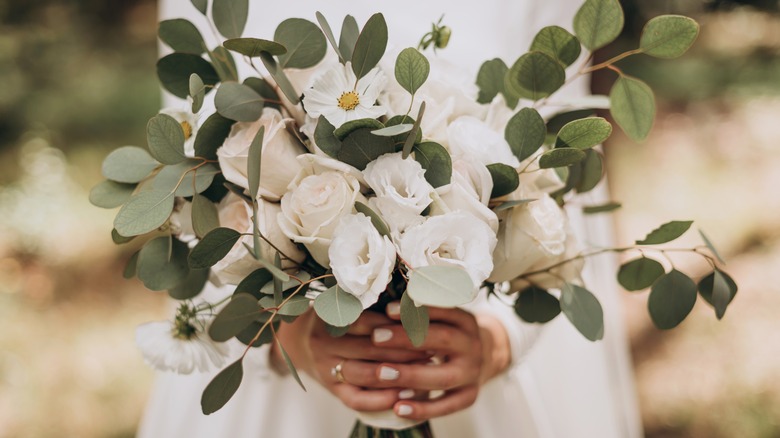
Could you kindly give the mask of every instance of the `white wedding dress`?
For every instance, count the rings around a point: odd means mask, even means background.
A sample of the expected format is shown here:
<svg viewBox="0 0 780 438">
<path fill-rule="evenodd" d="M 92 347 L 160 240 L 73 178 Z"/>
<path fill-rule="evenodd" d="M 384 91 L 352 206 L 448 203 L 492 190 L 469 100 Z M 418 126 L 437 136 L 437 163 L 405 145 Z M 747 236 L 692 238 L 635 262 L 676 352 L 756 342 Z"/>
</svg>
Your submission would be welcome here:
<svg viewBox="0 0 780 438">
<path fill-rule="evenodd" d="M 513 367 L 484 386 L 476 403 L 467 410 L 432 421 L 435 436 L 442 438 L 469 438 L 474 437 L 517 438 L 634 438 L 642 435 L 626 342 L 614 278 L 614 259 L 589 260 L 584 275 L 587 286 L 598 295 L 605 311 L 605 339 L 596 343 L 587 342 L 562 315 L 542 329 L 520 322 L 510 308 L 500 303 L 485 303 L 484 308 L 502 319 L 512 339 Z M 474 78 L 482 61 L 498 57 L 510 64 L 528 48 L 536 32 L 543 26 L 556 24 L 571 30 L 572 17 L 581 3 L 577 0 L 432 0 L 359 1 L 339 0 L 290 0 L 286 2 L 262 2 L 250 1 L 250 17 L 244 35 L 270 39 L 277 24 L 289 17 L 300 17 L 315 21 L 315 11 L 320 10 L 336 29 L 346 14 L 354 15 L 361 24 L 374 12 L 383 12 L 389 25 L 391 45 L 400 48 L 416 45 L 421 37 L 444 12 L 444 23 L 454 30 L 448 47 L 437 55 L 467 70 Z M 207 417 L 200 412 L 200 394 L 215 373 L 186 375 L 159 374 L 137 434 L 140 438 L 212 437 L 257 438 L 347 438 L 356 415 L 304 374 L 308 392 L 303 392 L 290 377 L 279 377 L 267 367 L 267 347 L 252 350 L 246 361 L 242 386 L 225 408 Z M 602 218 L 583 218 L 572 212 L 572 221 L 583 240 L 593 245 L 608 246 L 611 234 L 610 222 Z M 161 0 L 160 19 L 189 18 L 209 37 L 208 25 L 188 0 Z M 587 93 L 586 81 L 573 82 L 563 94 L 577 97 Z M 593 205 L 603 200 L 604 188 L 591 196 Z M 228 292 L 212 288 L 204 292 L 214 297 Z"/>
</svg>

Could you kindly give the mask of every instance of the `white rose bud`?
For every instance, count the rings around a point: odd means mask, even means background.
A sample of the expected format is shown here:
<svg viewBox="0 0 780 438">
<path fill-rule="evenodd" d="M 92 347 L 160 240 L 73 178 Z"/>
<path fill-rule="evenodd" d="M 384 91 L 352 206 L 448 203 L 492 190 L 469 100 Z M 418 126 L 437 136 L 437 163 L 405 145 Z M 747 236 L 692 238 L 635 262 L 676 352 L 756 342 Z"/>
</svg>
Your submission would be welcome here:
<svg viewBox="0 0 780 438">
<path fill-rule="evenodd" d="M 227 180 L 243 188 L 248 189 L 248 156 L 250 146 L 261 126 L 265 127 L 262 151 L 260 188 L 259 193 L 264 199 L 271 201 L 278 201 L 285 192 L 292 179 L 300 168 L 297 156 L 306 152 L 305 148 L 301 144 L 296 137 L 286 130 L 286 121 L 277 110 L 270 108 L 265 108 L 260 119 L 252 123 L 239 122 L 235 123 L 224 143 L 217 151 L 219 163 L 224 176 Z"/>
<path fill-rule="evenodd" d="M 493 181 L 487 168 L 481 163 L 471 160 L 453 157 L 453 170 L 451 183 L 436 189 L 440 199 L 431 205 L 431 215 L 438 215 L 453 211 L 464 211 L 472 214 L 487 223 L 495 233 L 498 229 L 499 224 L 497 214 L 487 207 L 493 185 Z"/>
<path fill-rule="evenodd" d="M 391 278 L 396 259 L 396 250 L 394 245 L 388 237 L 380 235 L 369 218 L 361 213 L 354 215 L 343 216 L 335 230 L 329 250 L 330 263 L 335 277 L 340 287 L 360 300 L 364 309 L 377 302 L 380 295 L 385 289 Z"/>
<path fill-rule="evenodd" d="M 414 268 L 425 266 L 455 266 L 464 269 L 469 275 L 477 288 L 488 277 L 493 269 L 493 261 L 491 256 L 496 246 L 496 235 L 485 222 L 466 212 L 457 211 L 439 216 L 430 217 L 423 223 L 410 228 L 400 237 L 399 250 L 402 258 Z"/>
<path fill-rule="evenodd" d="M 282 252 L 282 268 L 286 269 L 294 266 L 305 259 L 305 254 L 296 247 L 281 231 L 277 222 L 277 217 L 281 210 L 279 205 L 265 201 L 258 200 L 258 225 L 260 233 Z M 253 246 L 253 236 L 241 237 L 226 256 L 212 267 L 213 272 L 221 284 L 237 284 L 253 271 L 263 266 L 248 252 L 244 245 Z M 248 203 L 237 195 L 230 193 L 218 204 L 218 213 L 221 226 L 233 229 L 242 233 L 253 233 L 252 208 Z M 277 251 L 261 238 L 262 257 L 266 260 L 273 261 Z M 289 256 L 292 260 L 285 258 Z"/>
<path fill-rule="evenodd" d="M 518 169 L 520 162 L 512 152 L 502 133 L 493 130 L 484 122 L 473 116 L 462 116 L 453 121 L 447 128 L 449 147 L 454 155 L 466 155 L 486 165 L 497 163 L 502 163 Z"/>
<path fill-rule="evenodd" d="M 434 189 L 427 181 L 424 176 L 425 171 L 417 161 L 411 158 L 403 159 L 401 152 L 382 155 L 367 165 L 363 173 L 367 184 L 374 190 L 376 197 L 370 199 L 370 204 L 383 218 L 394 233 L 400 233 L 410 226 L 420 223 L 425 219 L 420 215 L 432 201 L 431 195 Z"/>
</svg>

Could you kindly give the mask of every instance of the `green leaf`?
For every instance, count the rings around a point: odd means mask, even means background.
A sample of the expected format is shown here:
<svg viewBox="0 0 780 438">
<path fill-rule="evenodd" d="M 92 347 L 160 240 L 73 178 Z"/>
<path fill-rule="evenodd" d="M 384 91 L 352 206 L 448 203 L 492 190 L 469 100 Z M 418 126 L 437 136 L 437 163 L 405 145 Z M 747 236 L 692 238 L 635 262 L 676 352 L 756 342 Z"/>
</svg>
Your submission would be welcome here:
<svg viewBox="0 0 780 438">
<path fill-rule="evenodd" d="M 579 286 L 567 283 L 561 290 L 560 308 L 563 313 L 581 334 L 591 341 L 601 340 L 604 335 L 604 324 L 603 311 L 600 303 L 596 297 L 588 290 Z"/>
<path fill-rule="evenodd" d="M 262 152 L 263 142 L 265 131 L 265 127 L 261 126 L 250 145 L 248 156 L 248 164 L 247 166 L 249 191 L 252 199 L 257 199 L 260 185 L 260 179 Z"/>
<path fill-rule="evenodd" d="M 380 12 L 371 16 L 360 33 L 355 44 L 353 53 L 351 58 L 352 62 L 352 69 L 358 79 L 362 78 L 378 64 L 385 52 L 388 39 L 388 29 L 384 17 Z"/>
<path fill-rule="evenodd" d="M 701 279 L 698 285 L 698 289 L 700 294 L 705 301 L 714 307 L 716 311 L 716 317 L 721 320 L 728 306 L 737 294 L 738 288 L 737 284 L 729 275 L 722 271 L 715 269 L 713 272 Z"/>
<path fill-rule="evenodd" d="M 276 56 L 282 55 L 288 52 L 287 51 L 286 47 L 274 41 L 255 38 L 235 38 L 224 41 L 223 46 L 227 49 L 249 57 L 258 57 L 263 52 Z"/>
<path fill-rule="evenodd" d="M 341 141 L 334 135 L 335 127 L 324 117 L 320 115 L 315 129 L 314 138 L 316 145 L 324 152 L 333 158 L 337 158 L 342 146 Z"/>
<path fill-rule="evenodd" d="M 575 185 L 578 193 L 585 193 L 595 188 L 601 180 L 604 173 L 602 155 L 594 149 L 585 150 L 586 155 L 585 159 L 579 164 L 581 173 L 579 182 Z"/>
<path fill-rule="evenodd" d="M 248 86 L 251 88 L 264 99 L 266 100 L 266 106 L 270 106 L 279 109 L 279 105 L 276 102 L 280 101 L 280 98 L 273 85 L 270 84 L 266 79 L 255 77 L 250 77 L 244 80 L 243 84 Z M 268 102 L 273 101 L 275 102 Z"/>
<path fill-rule="evenodd" d="M 332 30 L 324 15 L 321 12 L 317 11 L 315 15 L 322 31 L 325 36 L 332 47 L 339 57 L 340 61 L 343 65 L 346 61 L 339 49 L 339 47 Z"/>
<path fill-rule="evenodd" d="M 533 108 L 523 108 L 518 112 L 509 120 L 505 129 L 505 138 L 515 156 L 521 161 L 523 161 L 532 155 L 543 145 L 546 135 L 546 127 L 543 119 L 539 113 Z"/>
<path fill-rule="evenodd" d="M 223 82 L 217 90 L 215 98 L 215 106 L 220 115 L 226 118 L 244 122 L 252 122 L 258 120 L 261 116 L 264 103 L 264 99 L 250 87 L 246 85 L 233 82 Z"/>
<path fill-rule="evenodd" d="M 359 129 L 364 129 L 376 130 L 384 128 L 384 125 L 376 119 L 367 118 L 363 119 L 359 119 L 346 122 L 332 132 L 338 140 L 342 141 L 351 133 Z"/>
<path fill-rule="evenodd" d="M 194 143 L 194 147 L 196 156 L 210 160 L 217 160 L 216 150 L 222 145 L 229 134 L 232 126 L 235 122 L 222 116 L 217 113 L 215 113 L 208 117 L 199 129 Z"/>
<path fill-rule="evenodd" d="M 399 124 L 371 131 L 372 135 L 391 137 L 393 137 L 410 132 L 413 128 L 414 125 L 410 123 L 406 123 L 402 124 Z"/>
<path fill-rule="evenodd" d="M 678 57 L 685 53 L 693 44 L 697 37 L 699 32 L 699 26 L 696 21 L 688 17 L 676 15 L 663 15 L 654 18 L 648 21 L 643 30 L 640 40 L 640 48 L 642 52 L 648 55 L 660 58 L 673 58 Z"/>
<path fill-rule="evenodd" d="M 430 321 L 427 306 L 416 306 L 414 302 L 405 292 L 400 299 L 400 317 L 402 325 L 407 335 L 414 346 L 419 348 L 423 343 L 428 331 Z"/>
<path fill-rule="evenodd" d="M 677 270 L 672 270 L 671 272 L 661 277 L 653 284 L 648 301 L 648 307 L 651 318 L 658 329 L 671 329 L 680 324 L 687 316 L 693 308 L 697 295 L 697 286 L 688 276 Z"/>
<path fill-rule="evenodd" d="M 188 53 L 198 55 L 204 53 L 206 47 L 202 36 L 195 25 L 185 19 L 173 19 L 159 22 L 158 35 L 160 40 L 177 52 Z"/>
<path fill-rule="evenodd" d="M 342 57 L 346 61 L 351 61 L 353 56 L 355 46 L 360 33 L 359 27 L 354 17 L 348 14 L 343 21 L 340 35 L 339 46 L 339 51 Z"/>
<path fill-rule="evenodd" d="M 356 321 L 363 311 L 363 307 L 360 301 L 356 297 L 340 288 L 337 284 L 319 295 L 314 301 L 314 309 L 318 316 L 326 323 L 336 327 L 342 327 L 347 326 Z"/>
<path fill-rule="evenodd" d="M 249 294 L 234 294 L 231 299 L 218 313 L 209 327 L 208 333 L 212 340 L 219 342 L 224 342 L 232 338 L 245 329 L 251 323 L 257 320 L 263 312 L 263 311 L 256 298 Z"/>
<path fill-rule="evenodd" d="M 662 264 L 655 260 L 645 257 L 641 257 L 624 264 L 620 267 L 617 278 L 622 287 L 629 291 L 637 291 L 645 289 L 651 286 L 659 278 L 666 273 Z"/>
<path fill-rule="evenodd" d="M 433 142 L 425 142 L 414 146 L 414 158 L 425 170 L 425 179 L 435 188 L 441 187 L 451 182 L 452 170 L 452 160 L 450 155 L 446 149 L 440 144 Z"/>
<path fill-rule="evenodd" d="M 189 79 L 192 74 L 197 74 L 203 81 L 205 85 L 212 86 L 219 82 L 220 79 L 214 67 L 207 61 L 198 55 L 183 53 L 172 53 L 158 60 L 156 67 L 158 77 L 163 87 L 174 95 L 185 100 L 189 92 Z"/>
<path fill-rule="evenodd" d="M 207 190 L 211 185 L 216 175 L 220 173 L 220 169 L 211 163 L 205 165 L 195 160 L 190 159 L 178 164 L 164 167 L 155 177 L 152 184 L 153 188 L 160 191 L 175 192 L 174 195 L 182 197 L 190 197 L 197 193 L 201 193 Z"/>
<path fill-rule="evenodd" d="M 276 293 L 276 284 L 278 281 L 279 290 L 282 294 L 283 299 L 300 288 L 299 294 L 303 294 L 308 286 L 302 283 L 311 279 L 310 275 L 304 271 L 300 271 L 297 275 L 297 278 L 290 277 L 288 281 L 281 282 L 274 278 L 272 274 L 268 272 L 272 281 L 265 283 L 259 290 L 262 299 L 266 295 L 272 295 Z M 271 307 L 275 307 L 275 301 L 271 302 Z"/>
<path fill-rule="evenodd" d="M 226 38 L 237 38 L 241 36 L 244 30 L 247 21 L 249 2 L 248 0 L 212 0 L 212 17 L 214 24 L 219 32 Z"/>
<path fill-rule="evenodd" d="M 208 52 L 208 55 L 216 72 L 222 82 L 234 81 L 238 81 L 238 70 L 232 55 L 229 51 L 222 46 L 218 46 L 213 50 Z"/>
<path fill-rule="evenodd" d="M 261 268 L 255 270 L 243 279 L 236 287 L 234 294 L 245 293 L 251 294 L 258 299 L 262 298 L 263 295 L 260 290 L 268 283 L 273 281 L 274 277 L 267 269 Z"/>
<path fill-rule="evenodd" d="M 230 365 L 215 376 L 207 386 L 204 391 L 201 398 L 201 407 L 204 415 L 208 415 L 221 409 L 233 396 L 240 386 L 243 376 L 242 357 L 238 360 Z M 220 0 L 214 0 L 215 2 Z"/>
<path fill-rule="evenodd" d="M 130 257 L 123 271 L 123 278 L 127 279 L 131 279 L 137 275 L 137 263 L 140 252 L 141 251 L 137 251 Z"/>
<path fill-rule="evenodd" d="M 218 211 L 216 205 L 203 195 L 195 194 L 192 200 L 192 205 L 191 220 L 196 236 L 201 239 L 212 230 L 219 227 L 219 220 Z"/>
<path fill-rule="evenodd" d="M 294 68 L 303 69 L 315 66 L 323 59 L 327 51 L 327 42 L 325 37 L 319 27 L 315 24 L 307 20 L 299 18 L 291 18 L 282 22 L 277 28 L 274 35 L 274 40 L 287 48 L 287 53 L 278 57 L 281 68 Z"/>
<path fill-rule="evenodd" d="M 195 72 L 190 76 L 189 83 L 189 94 L 192 99 L 192 104 L 191 111 L 195 113 L 199 112 L 203 105 L 206 91 L 206 88 L 201 78 Z"/>
<path fill-rule="evenodd" d="M 590 117 L 570 122 L 561 128 L 556 139 L 555 147 L 569 147 L 579 149 L 589 149 L 604 142 L 612 134 L 612 125 L 602 117 Z"/>
<path fill-rule="evenodd" d="M 430 64 L 426 57 L 414 48 L 409 47 L 400 52 L 396 60 L 395 67 L 395 77 L 399 84 L 406 90 L 413 95 L 424 84 L 428 77 L 430 72 Z"/>
<path fill-rule="evenodd" d="M 360 213 L 362 213 L 371 219 L 372 223 L 379 233 L 383 236 L 391 237 L 390 229 L 381 217 L 368 206 L 362 202 L 356 201 L 355 204 L 355 210 Z"/>
<path fill-rule="evenodd" d="M 634 141 L 642 141 L 647 137 L 652 127 L 656 110 L 653 92 L 647 84 L 637 79 L 625 76 L 621 76 L 614 84 L 610 92 L 610 100 L 612 105 L 610 111 L 614 119 L 624 132 Z"/>
<path fill-rule="evenodd" d="M 519 176 L 516 169 L 505 164 L 499 163 L 495 163 L 487 166 L 493 181 L 493 188 L 491 194 L 491 198 L 495 198 L 510 194 L 518 188 L 519 184 Z"/>
<path fill-rule="evenodd" d="M 170 289 L 185 281 L 190 272 L 187 263 L 187 255 L 189 251 L 186 244 L 169 236 L 163 236 L 148 241 L 139 252 L 138 263 L 138 277 L 148 289 L 158 291 Z"/>
<path fill-rule="evenodd" d="M 580 162 L 586 158 L 586 153 L 582 150 L 570 148 L 558 148 L 547 151 L 539 157 L 539 166 L 543 169 L 569 166 Z"/>
<path fill-rule="evenodd" d="M 720 263 L 725 265 L 725 262 L 721 256 L 712 242 L 704 232 L 699 228 L 699 233 L 703 241 L 708 248 Z"/>
<path fill-rule="evenodd" d="M 208 0 L 191 0 L 191 2 L 196 9 L 202 14 L 205 16 L 207 13 Z"/>
<path fill-rule="evenodd" d="M 151 157 L 147 151 L 141 148 L 132 146 L 125 146 L 112 151 L 104 160 L 102 166 L 102 172 L 103 176 L 110 180 L 121 183 L 137 183 L 146 178 L 160 163 Z"/>
<path fill-rule="evenodd" d="M 415 120 L 411 117 L 407 115 L 396 115 L 387 120 L 385 123 L 386 128 L 383 130 L 390 130 L 397 126 L 410 126 L 409 130 L 402 134 L 397 135 L 393 137 L 393 142 L 397 145 L 395 146 L 401 145 L 401 149 L 408 139 L 414 129 Z M 422 140 L 422 132 L 419 128 L 416 132 L 416 136 L 414 139 L 414 144 L 419 144 Z"/>
<path fill-rule="evenodd" d="M 266 53 L 261 53 L 260 57 L 265 67 L 284 95 L 294 106 L 300 103 L 300 96 L 293 86 L 284 72 L 283 68 L 280 66 L 272 56 Z"/>
<path fill-rule="evenodd" d="M 583 45 L 591 51 L 594 51 L 608 44 L 616 39 L 622 30 L 624 25 L 624 16 L 622 8 L 618 0 L 587 0 L 580 8 L 575 16 L 573 25 L 575 34 L 579 38 Z"/>
<path fill-rule="evenodd" d="M 420 136 L 421 122 L 425 111 L 426 105 L 425 101 L 422 101 L 415 121 L 412 129 L 408 135 L 404 143 L 402 150 L 402 158 L 405 159 L 409 156 L 418 137 Z"/>
<path fill-rule="evenodd" d="M 538 100 L 552 94 L 560 88 L 565 82 L 565 72 L 562 65 L 555 59 L 543 52 L 529 52 L 519 58 L 507 73 L 505 80 L 505 87 L 510 94 L 533 100 Z"/>
<path fill-rule="evenodd" d="M 239 232 L 229 228 L 220 227 L 213 230 L 203 237 L 203 238 L 191 251 L 189 257 L 189 266 L 193 269 L 203 269 L 211 267 L 225 257 L 230 251 L 241 236 Z"/>
<path fill-rule="evenodd" d="M 583 214 L 594 214 L 610 212 L 618 209 L 622 207 L 622 204 L 615 202 L 610 202 L 605 204 L 593 206 L 587 206 L 583 208 Z"/>
<path fill-rule="evenodd" d="M 561 311 L 561 306 L 559 300 L 544 289 L 532 286 L 522 290 L 519 294 L 514 306 L 515 312 L 522 320 L 531 323 L 545 323 L 550 321 L 556 317 Z"/>
<path fill-rule="evenodd" d="M 112 229 L 111 234 L 112 240 L 114 243 L 119 245 L 127 243 L 135 239 L 135 236 L 127 237 L 121 235 L 115 230 L 117 229 Z"/>
<path fill-rule="evenodd" d="M 208 280 L 210 270 L 206 269 L 201 269 L 197 270 L 189 270 L 189 273 L 185 280 L 167 291 L 171 298 L 178 300 L 188 300 L 198 296 L 205 286 Z"/>
<path fill-rule="evenodd" d="M 166 114 L 157 114 L 147 123 L 147 139 L 151 155 L 156 159 L 162 163 L 171 165 L 179 163 L 186 159 L 184 152 L 184 133 L 181 124 L 174 118 Z"/>
<path fill-rule="evenodd" d="M 672 221 L 662 225 L 648 234 L 643 240 L 638 240 L 634 243 L 638 245 L 653 245 L 666 243 L 674 240 L 681 236 L 689 229 L 693 222 L 694 221 Z"/>
<path fill-rule="evenodd" d="M 286 282 L 290 280 L 290 276 L 283 271 L 278 267 L 271 263 L 261 257 L 256 260 L 266 269 L 273 275 L 274 279 L 282 282 Z"/>
<path fill-rule="evenodd" d="M 114 227 L 120 235 L 127 237 L 144 234 L 155 230 L 164 224 L 169 218 L 174 206 L 174 197 L 172 193 L 155 190 L 148 190 L 140 193 L 132 197 L 120 210 L 114 220 Z"/>
<path fill-rule="evenodd" d="M 308 311 L 310 304 L 310 299 L 300 295 L 296 295 L 289 298 L 284 305 L 279 308 L 278 313 L 281 316 L 299 316 Z M 260 301 L 261 306 L 266 307 L 264 308 L 274 307 L 274 299 L 270 296 L 265 296 Z"/>
<path fill-rule="evenodd" d="M 578 39 L 566 30 L 558 26 L 548 26 L 541 29 L 536 35 L 529 50 L 542 52 L 554 57 L 567 67 L 577 60 L 581 52 L 581 45 Z"/>
<path fill-rule="evenodd" d="M 391 138 L 372 135 L 369 128 L 363 128 L 352 132 L 345 138 L 341 145 L 337 158 L 341 161 L 361 170 L 365 169 L 366 165 L 380 156 L 384 154 L 394 152 L 394 144 Z"/>
<path fill-rule="evenodd" d="M 273 332 L 267 328 L 260 332 L 264 324 L 260 322 L 252 322 L 249 326 L 236 336 L 236 339 L 245 345 L 255 347 L 259 347 L 263 345 L 268 344 L 274 340 Z M 279 322 L 274 321 L 272 324 L 277 330 Z M 258 335 L 257 339 L 254 338 Z"/>
<path fill-rule="evenodd" d="M 288 369 L 295 380 L 304 391 L 307 391 L 296 369 L 289 356 L 283 347 L 280 341 L 276 337 L 276 343 Z"/>
<path fill-rule="evenodd" d="M 479 92 L 477 100 L 480 103 L 490 103 L 500 93 L 505 93 L 504 83 L 504 79 L 508 70 L 508 66 L 499 57 L 485 62 L 481 66 L 477 76 L 477 85 L 479 88 Z"/>
<path fill-rule="evenodd" d="M 593 116 L 595 113 L 593 109 L 581 109 L 579 110 L 567 111 L 556 114 L 549 119 L 547 123 L 547 133 L 550 135 L 557 136 L 557 133 L 567 124 L 573 121 Z"/>
<path fill-rule="evenodd" d="M 447 308 L 452 308 L 469 303 L 476 297 L 478 290 L 468 273 L 462 268 L 451 266 L 425 266 L 416 268 L 410 272 L 407 292 L 416 305 L 424 305 Z"/>
<path fill-rule="evenodd" d="M 91 189 L 89 196 L 89 201 L 94 205 L 101 208 L 112 209 L 120 206 L 130 199 L 137 185 L 133 184 L 118 183 L 113 181 L 108 180 L 100 183 Z"/>
<path fill-rule="evenodd" d="M 338 327 L 332 326 L 328 324 L 324 324 L 326 332 L 332 337 L 337 338 L 346 335 L 350 328 L 349 326 L 342 327 Z"/>
</svg>

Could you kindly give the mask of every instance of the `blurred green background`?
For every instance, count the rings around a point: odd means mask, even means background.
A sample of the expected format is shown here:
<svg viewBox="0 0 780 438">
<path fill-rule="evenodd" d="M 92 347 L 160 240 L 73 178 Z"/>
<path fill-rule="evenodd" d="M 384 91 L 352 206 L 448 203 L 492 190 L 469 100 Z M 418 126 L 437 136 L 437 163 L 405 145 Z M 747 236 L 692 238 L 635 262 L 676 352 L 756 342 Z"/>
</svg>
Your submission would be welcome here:
<svg viewBox="0 0 780 438">
<path fill-rule="evenodd" d="M 156 59 L 156 3 L 152 0 L 0 0 L 0 437 L 133 437 L 153 374 L 142 362 L 132 340 L 136 324 L 163 317 L 166 313 L 164 298 L 120 277 L 122 265 L 134 248 L 113 246 L 109 233 L 113 212 L 93 208 L 87 201 L 88 189 L 100 180 L 100 161 L 111 149 L 126 144 L 144 145 L 146 121 L 160 108 L 159 90 L 153 72 Z M 652 327 L 645 309 L 646 293 L 625 294 L 625 308 L 645 429 L 648 437 L 780 437 L 780 343 L 774 338 L 780 330 L 780 287 L 774 277 L 780 263 L 780 84 L 780 17 L 777 0 L 709 1 L 635 0 L 623 2 L 627 15 L 626 37 L 635 41 L 644 21 L 663 12 L 693 15 L 704 26 L 696 47 L 682 59 L 666 61 L 634 56 L 620 63 L 622 69 L 649 82 L 657 92 L 659 112 L 650 140 L 638 146 L 616 133 L 606 147 L 613 195 L 625 205 L 615 218 L 619 242 L 629 243 L 666 219 L 693 219 L 713 238 L 729 262 L 726 269 L 742 287 L 724 320 L 717 323 L 709 306 L 699 301 L 692 316 L 676 330 L 662 333 Z M 685 257 L 678 262 L 691 272 L 706 268 Z M 593 79 L 596 92 L 613 79 L 608 73 Z M 607 57 L 625 44 L 619 41 L 599 56 Z M 693 232 L 689 244 L 699 244 Z"/>
</svg>

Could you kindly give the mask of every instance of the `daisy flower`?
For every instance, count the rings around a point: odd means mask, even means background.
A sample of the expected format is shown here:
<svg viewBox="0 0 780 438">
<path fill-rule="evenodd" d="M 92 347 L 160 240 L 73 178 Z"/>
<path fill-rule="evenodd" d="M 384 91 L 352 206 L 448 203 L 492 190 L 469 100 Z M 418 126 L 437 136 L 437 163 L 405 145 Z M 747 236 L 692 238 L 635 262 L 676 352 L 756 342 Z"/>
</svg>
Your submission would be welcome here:
<svg viewBox="0 0 780 438">
<path fill-rule="evenodd" d="M 360 80 L 356 80 L 356 76 L 352 70 L 351 63 L 348 62 L 344 65 L 339 64 L 327 70 L 313 81 L 312 87 L 305 92 L 303 102 L 308 115 L 314 118 L 322 115 L 336 128 L 349 121 L 367 118 L 376 119 L 386 113 L 386 108 L 374 105 L 386 82 L 386 77 L 378 68 L 374 68 Z"/>
</svg>

